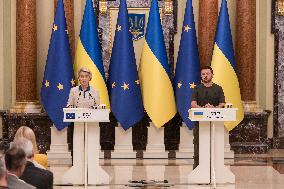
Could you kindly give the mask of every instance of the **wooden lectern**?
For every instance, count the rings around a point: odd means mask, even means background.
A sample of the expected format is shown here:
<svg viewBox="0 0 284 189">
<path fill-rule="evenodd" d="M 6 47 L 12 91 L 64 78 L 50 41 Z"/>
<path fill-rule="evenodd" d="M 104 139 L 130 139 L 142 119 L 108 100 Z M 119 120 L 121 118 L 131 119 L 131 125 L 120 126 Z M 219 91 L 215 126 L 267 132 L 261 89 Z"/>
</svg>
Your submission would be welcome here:
<svg viewBox="0 0 284 189">
<path fill-rule="evenodd" d="M 88 186 L 86 185 L 109 184 L 109 175 L 103 170 L 99 164 L 100 140 L 100 133 L 99 122 L 109 122 L 109 109 L 97 109 L 75 108 L 63 108 L 64 114 L 64 122 L 74 122 L 73 145 L 73 166 L 63 175 L 62 180 L 62 184 L 83 185 Z"/>
<path fill-rule="evenodd" d="M 193 108 L 189 110 L 189 118 L 192 121 L 199 121 L 199 165 L 189 174 L 188 183 L 204 184 L 229 183 L 235 183 L 235 176 L 224 164 L 224 121 L 236 121 L 236 108 Z"/>
</svg>

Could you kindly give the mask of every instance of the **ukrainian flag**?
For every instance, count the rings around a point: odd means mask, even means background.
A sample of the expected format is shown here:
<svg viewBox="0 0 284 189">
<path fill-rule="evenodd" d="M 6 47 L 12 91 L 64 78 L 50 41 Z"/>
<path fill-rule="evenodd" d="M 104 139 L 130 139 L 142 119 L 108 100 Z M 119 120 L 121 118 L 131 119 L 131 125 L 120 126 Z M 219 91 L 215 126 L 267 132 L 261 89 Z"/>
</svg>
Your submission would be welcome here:
<svg viewBox="0 0 284 189">
<path fill-rule="evenodd" d="M 244 116 L 244 112 L 240 93 L 240 89 L 237 75 L 236 64 L 234 58 L 234 53 L 231 32 L 228 12 L 227 5 L 227 0 L 222 0 L 222 3 L 219 15 L 218 23 L 216 32 L 215 37 L 215 43 L 213 53 L 212 61 L 211 65 L 214 72 L 213 82 L 219 85 L 223 88 L 226 102 L 232 103 L 234 108 L 238 108 L 237 115 L 237 121 L 233 122 L 226 122 L 225 124 L 226 128 L 230 131 L 235 127 L 243 120 Z"/>
<path fill-rule="evenodd" d="M 175 102 L 174 92 L 170 78 L 170 72 L 164 39 L 161 23 L 159 12 L 158 4 L 157 0 L 152 0 L 151 5 L 148 21 L 145 39 L 141 57 L 141 61 L 139 69 L 139 76 L 141 84 L 142 95 L 144 106 L 149 116 L 154 124 L 158 128 L 162 126 L 174 117 L 177 112 Z"/>
<path fill-rule="evenodd" d="M 87 0 L 84 12 L 81 28 L 80 34 L 77 46 L 75 58 L 74 70 L 76 77 L 78 71 L 81 67 L 85 67 L 91 70 L 93 76 L 91 82 L 90 80 L 90 85 L 94 87 L 95 89 L 99 91 L 100 98 L 101 104 L 106 104 L 107 108 L 110 108 L 109 97 L 106 82 L 104 68 L 103 66 L 101 50 L 99 42 L 97 27 L 95 15 L 92 0 Z"/>
</svg>

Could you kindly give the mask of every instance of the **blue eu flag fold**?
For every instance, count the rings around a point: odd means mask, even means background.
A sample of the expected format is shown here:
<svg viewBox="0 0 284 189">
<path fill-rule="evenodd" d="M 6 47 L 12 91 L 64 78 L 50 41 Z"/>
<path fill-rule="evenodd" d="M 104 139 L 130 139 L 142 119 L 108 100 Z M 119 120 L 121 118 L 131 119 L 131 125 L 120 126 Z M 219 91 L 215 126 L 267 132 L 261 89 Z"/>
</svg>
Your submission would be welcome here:
<svg viewBox="0 0 284 189">
<path fill-rule="evenodd" d="M 178 57 L 176 66 L 175 77 L 175 88 L 177 108 L 180 115 L 187 126 L 191 129 L 193 126 L 193 124 L 188 117 L 188 111 L 191 107 L 191 95 L 192 91 L 200 82 L 200 66 L 198 49 L 197 42 L 195 26 L 193 10 L 192 5 L 192 0 L 188 0 L 187 3 L 185 12 L 183 25 L 182 32 L 179 49 Z"/>
<path fill-rule="evenodd" d="M 111 59 L 110 63 L 109 76 L 108 86 L 110 95 L 110 99 L 111 109 L 113 111 L 114 115 L 123 128 L 126 130 L 131 127 L 143 118 L 144 114 L 142 99 L 138 77 L 137 69 L 133 45 L 132 38 L 131 34 L 129 30 L 128 14 L 126 0 L 121 0 L 120 3 L 119 11 L 114 40 Z"/>
<path fill-rule="evenodd" d="M 75 84 L 73 77 L 72 60 L 70 52 L 70 47 L 68 38 L 68 34 L 65 15 L 63 1 L 59 0 L 57 6 L 54 22 L 52 27 L 52 31 L 49 48 L 45 69 L 41 90 L 41 101 L 45 110 L 52 121 L 58 130 L 61 130 L 70 124 L 68 123 L 64 123 L 63 120 L 64 115 L 62 109 L 66 106 L 70 90 L 73 84 L 74 86 Z"/>
</svg>

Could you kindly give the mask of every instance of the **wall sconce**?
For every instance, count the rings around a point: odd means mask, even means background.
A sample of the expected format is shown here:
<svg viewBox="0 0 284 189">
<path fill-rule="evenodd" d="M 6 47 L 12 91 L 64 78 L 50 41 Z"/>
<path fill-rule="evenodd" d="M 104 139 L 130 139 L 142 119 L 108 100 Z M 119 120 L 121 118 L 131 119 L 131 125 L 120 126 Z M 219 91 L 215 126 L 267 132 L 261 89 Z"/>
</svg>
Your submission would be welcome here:
<svg viewBox="0 0 284 189">
<path fill-rule="evenodd" d="M 171 15 L 173 13 L 172 0 L 165 0 L 164 9 L 165 11 L 165 15 Z"/>
<path fill-rule="evenodd" d="M 277 4 L 278 2 L 277 6 L 278 8 L 278 12 L 277 10 L 278 14 L 278 15 L 283 16 L 284 16 L 284 0 L 278 0 Z"/>
<path fill-rule="evenodd" d="M 107 12 L 107 0 L 100 0 L 99 3 L 99 9 L 100 13 L 102 13 L 103 14 Z"/>
</svg>

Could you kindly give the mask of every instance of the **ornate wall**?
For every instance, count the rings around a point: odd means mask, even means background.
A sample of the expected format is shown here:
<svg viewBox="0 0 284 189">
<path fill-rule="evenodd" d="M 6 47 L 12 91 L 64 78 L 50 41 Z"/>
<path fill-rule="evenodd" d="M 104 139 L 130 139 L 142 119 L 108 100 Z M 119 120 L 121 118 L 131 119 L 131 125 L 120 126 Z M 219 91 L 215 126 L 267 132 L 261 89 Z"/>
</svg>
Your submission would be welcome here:
<svg viewBox="0 0 284 189">
<path fill-rule="evenodd" d="M 284 8 L 283 3 L 281 4 L 277 2 L 279 1 L 275 1 L 275 3 L 273 7 L 273 13 L 274 21 L 272 25 L 272 32 L 274 32 L 275 36 L 275 55 L 274 78 L 274 112 L 273 117 L 274 115 L 274 131 L 273 144 L 275 148 L 284 148 L 284 118 L 283 120 L 284 112 L 284 101 L 283 103 L 284 95 L 283 85 L 284 79 L 284 13 Z"/>
<path fill-rule="evenodd" d="M 54 1 L 46 0 L 26 0 L 16 4 L 17 0 L 6 1 L 2 0 L 0 4 L 0 23 L 6 27 L 0 27 L 0 46 L 6 46 L 0 50 L 0 108 L 5 110 L 10 109 L 16 99 L 16 85 L 21 90 L 25 90 L 26 86 L 20 85 L 22 80 L 16 79 L 20 74 L 15 74 L 17 66 L 26 66 L 26 64 L 20 64 L 20 60 L 16 62 L 16 57 L 20 57 L 21 54 L 16 55 L 16 46 L 21 47 L 16 41 L 16 30 L 22 31 L 16 24 L 17 19 L 24 15 L 16 15 L 16 8 L 23 3 L 33 2 L 36 10 L 36 28 L 36 60 L 32 59 L 28 65 L 35 70 L 30 71 L 31 75 L 36 78 L 36 82 L 31 83 L 37 88 L 31 88 L 26 94 L 30 94 L 31 100 L 39 99 L 40 84 L 42 79 L 50 37 L 51 26 L 53 21 L 54 7 Z M 263 28 L 268 25 L 270 10 L 267 5 L 267 1 L 251 1 L 251 6 L 245 6 L 247 2 L 242 0 L 234 1 L 229 0 L 228 3 L 233 39 L 247 39 L 240 33 L 234 35 L 238 29 L 236 27 L 238 23 L 246 22 L 245 19 L 249 16 L 255 17 L 254 12 L 257 12 L 256 21 L 256 27 L 247 27 L 251 30 L 242 33 L 249 33 L 256 29 L 256 51 L 246 54 L 247 51 L 242 51 L 243 46 L 236 44 L 236 51 L 239 57 L 247 55 L 250 59 L 251 78 L 256 78 L 255 82 L 250 83 L 252 90 L 242 87 L 247 81 L 243 78 L 246 77 L 245 67 L 246 61 L 242 60 L 238 61 L 238 68 L 240 65 L 240 77 L 244 79 L 241 83 L 243 92 L 247 98 L 243 100 L 257 100 L 264 109 L 270 108 L 270 100 L 272 102 L 272 97 L 269 92 L 273 77 L 273 72 L 268 70 L 270 69 L 273 61 L 268 55 L 274 49 L 269 47 L 272 43 L 268 40 L 270 32 L 263 32 Z M 165 33 L 165 39 L 171 67 L 173 72 L 175 59 L 177 55 L 179 44 L 179 38 L 181 31 L 185 1 L 172 0 L 173 9 L 173 13 L 169 15 L 163 14 L 165 0 L 159 2 L 160 8 L 162 12 L 163 25 Z M 199 49 L 201 53 L 202 62 L 208 62 L 208 56 L 210 59 L 211 50 L 206 45 L 201 44 L 213 44 L 212 32 L 203 32 L 209 27 L 213 30 L 213 26 L 208 25 L 207 20 L 215 21 L 220 1 L 212 0 L 214 7 L 205 7 L 207 1 L 193 0 L 196 25 L 199 29 Z M 97 10 L 102 44 L 105 69 L 107 72 L 110 57 L 111 43 L 114 29 L 109 26 L 115 25 L 118 8 L 119 0 L 108 1 L 106 12 L 99 12 L 102 4 L 96 0 L 95 5 Z M 74 51 L 80 30 L 81 20 L 84 9 L 85 0 L 64 0 L 68 25 L 71 45 Z M 167 140 L 168 145 L 167 149 L 176 148 L 178 143 L 180 119 L 176 116 L 166 128 L 166 139 L 172 137 L 172 141 Z M 276 120 L 275 135 L 281 138 L 282 134 L 282 129 L 280 115 L 281 107 L 276 103 L 281 101 L 281 93 L 278 89 L 280 81 L 277 80 L 277 87 L 275 87 L 275 110 L 280 111 L 273 114 Z M 145 139 L 147 135 L 145 128 L 148 124 L 147 117 L 134 128 L 139 131 L 134 131 L 134 136 L 139 138 L 137 134 L 142 138 L 136 141 L 137 150 L 145 148 Z M 127 0 L 129 11 L 134 13 L 140 11 L 145 12 L 147 18 L 147 10 L 149 10 L 149 0 Z M 105 143 L 105 148 L 110 149 L 113 147 L 113 131 L 104 131 L 102 136 L 109 137 Z M 141 41 L 134 44 L 137 51 L 135 56 L 139 64 L 139 46 Z M 278 49 L 281 47 L 281 34 L 276 40 Z M 275 18 L 281 29 L 282 15 Z M 277 79 L 281 70 L 280 63 L 275 74 L 275 78 Z M 266 16 L 266 21 L 258 20 L 260 16 L 264 16 L 264 11 Z M 268 132 L 273 130 L 272 123 L 268 128 Z M 255 47 L 250 45 L 254 43 L 250 38 L 248 46 Z M 25 95 L 18 96 L 19 101 Z M 236 15 L 240 15 L 238 20 L 236 20 Z M 282 33 L 277 30 L 276 35 Z M 115 120 L 111 123 L 115 126 Z M 272 131 L 268 136 L 272 137 Z M 275 144 L 279 143 L 277 138 Z M 209 17 L 211 12 L 213 16 Z"/>
</svg>

